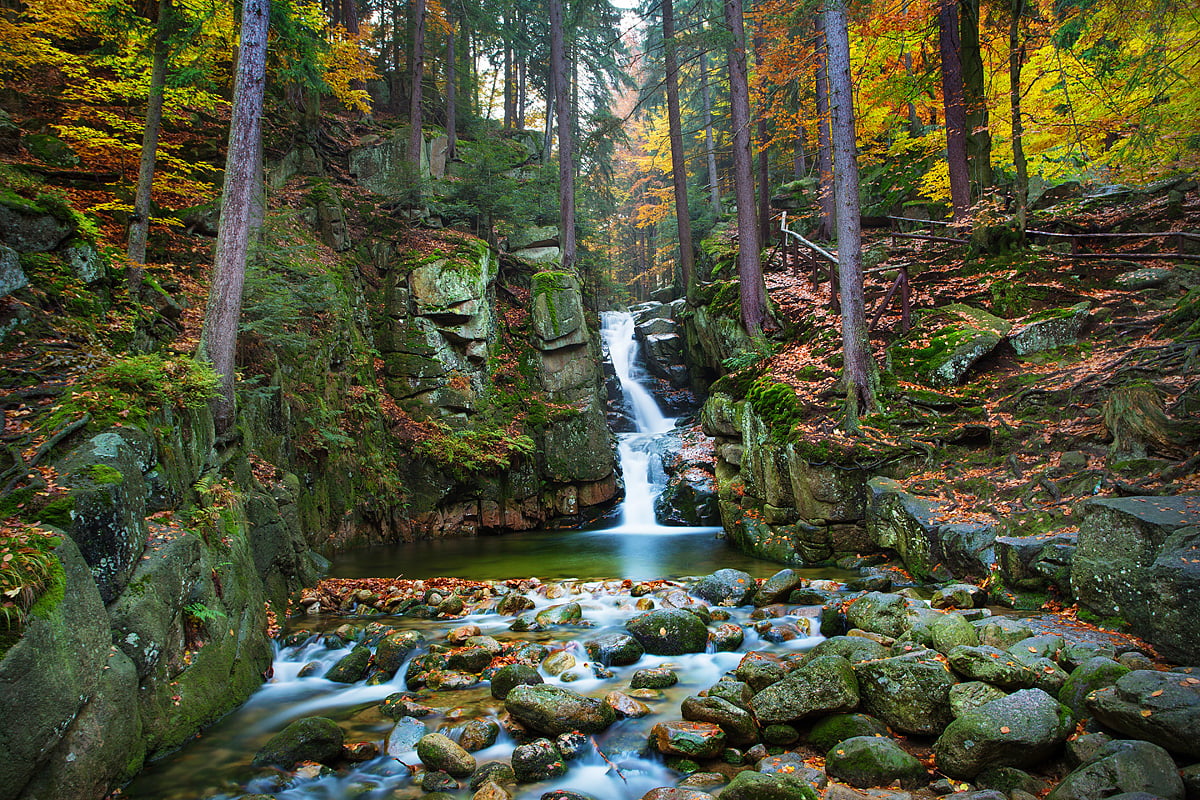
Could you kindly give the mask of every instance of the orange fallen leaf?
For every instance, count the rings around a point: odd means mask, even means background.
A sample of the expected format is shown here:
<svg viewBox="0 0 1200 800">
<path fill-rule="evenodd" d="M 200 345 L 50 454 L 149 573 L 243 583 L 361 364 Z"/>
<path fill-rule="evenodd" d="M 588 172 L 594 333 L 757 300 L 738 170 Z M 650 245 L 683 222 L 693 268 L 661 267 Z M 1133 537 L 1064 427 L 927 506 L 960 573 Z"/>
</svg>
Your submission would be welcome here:
<svg viewBox="0 0 1200 800">
<path fill-rule="evenodd" d="M 1152 692 L 1150 696 L 1155 697 L 1161 696 L 1163 694 L 1164 690 L 1160 689 L 1153 692 Z"/>
<path fill-rule="evenodd" d="M 1149 717 L 1153 714 L 1152 710 L 1148 709 L 1142 709 L 1140 714 L 1144 717 Z"/>
<path fill-rule="evenodd" d="M 1007 726 L 1003 726 L 999 729 L 1001 733 L 1007 734 L 1011 732 L 1011 729 Z"/>
</svg>

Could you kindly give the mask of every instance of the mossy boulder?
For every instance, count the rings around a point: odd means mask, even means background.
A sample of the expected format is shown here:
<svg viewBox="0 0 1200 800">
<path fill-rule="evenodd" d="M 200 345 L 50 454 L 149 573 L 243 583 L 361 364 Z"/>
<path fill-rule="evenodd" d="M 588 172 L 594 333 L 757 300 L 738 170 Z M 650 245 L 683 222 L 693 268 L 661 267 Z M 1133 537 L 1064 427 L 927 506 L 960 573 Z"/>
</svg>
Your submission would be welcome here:
<svg viewBox="0 0 1200 800">
<path fill-rule="evenodd" d="M 684 700 L 681 706 L 681 715 L 687 720 L 712 723 L 720 726 L 726 734 L 727 740 L 731 745 L 742 746 L 755 743 L 759 740 L 758 726 L 753 716 L 746 710 L 721 697 L 715 696 L 690 696 Z"/>
<path fill-rule="evenodd" d="M 807 741 L 818 750 L 827 751 L 840 742 L 857 737 L 887 736 L 889 731 L 883 722 L 869 715 L 857 713 L 835 714 L 823 717 L 813 724 L 807 736 Z"/>
<path fill-rule="evenodd" d="M 0 241 L 20 253 L 41 253 L 53 250 L 73 235 L 77 228 L 75 221 L 65 209 L 57 207 L 52 208 L 27 200 L 9 192 L 0 194 Z"/>
<path fill-rule="evenodd" d="M 713 605 L 737 606 L 746 605 L 756 590 L 757 584 L 749 574 L 740 570 L 730 569 L 722 569 L 703 577 L 691 587 L 691 593 Z"/>
<path fill-rule="evenodd" d="M 937 735 L 950 721 L 949 690 L 957 681 L 944 663 L 931 651 L 920 651 L 905 655 L 863 662 L 853 666 L 862 696 L 862 710 L 881 720 L 893 729 L 906 733 L 925 735 Z"/>
<path fill-rule="evenodd" d="M 717 796 L 723 800 L 816 800 L 818 795 L 811 785 L 801 780 L 793 780 L 786 776 L 777 774 L 768 774 L 751 770 L 747 770 L 738 773 L 730 783 Z"/>
<path fill-rule="evenodd" d="M 252 762 L 252 766 L 276 766 L 288 770 L 301 761 L 315 761 L 325 764 L 334 763 L 341 755 L 344 735 L 337 723 L 330 719 L 321 717 L 308 717 L 293 722 L 269 740 L 255 756 Z"/>
<path fill-rule="evenodd" d="M 793 671 L 781 680 L 768 686 L 753 697 L 751 707 L 757 719 L 763 724 L 791 722 L 820 714 L 853 711 L 859 704 L 859 687 L 852 664 L 840 656 L 819 656 L 806 662 L 803 668 Z"/>
<path fill-rule="evenodd" d="M 530 729 L 548 735 L 555 736 L 575 730 L 585 733 L 597 733 L 608 728 L 616 719 L 614 711 L 600 700 L 583 696 L 562 686 L 544 685 L 520 685 L 513 688 L 505 699 L 505 709 L 517 720 Z"/>
<path fill-rule="evenodd" d="M 670 721 L 656 724 L 651 731 L 650 738 L 655 750 L 665 755 L 699 759 L 713 758 L 720 754 L 725 747 L 726 735 L 720 726 L 715 723 L 687 721 Z"/>
<path fill-rule="evenodd" d="M 50 166 L 66 168 L 77 166 L 80 162 L 79 157 L 65 141 L 50 134 L 26 134 L 22 139 L 22 143 L 33 158 L 37 159 Z"/>
<path fill-rule="evenodd" d="M 1097 655 L 1072 670 L 1057 696 L 1060 702 L 1072 710 L 1079 719 L 1089 715 L 1085 700 L 1093 691 L 1113 685 L 1131 670 L 1113 659 Z"/>
<path fill-rule="evenodd" d="M 454 777 L 462 778 L 472 774 L 476 767 L 476 759 L 456 742 L 443 734 L 434 733 L 425 735 L 416 743 L 416 752 L 422 763 L 429 770 L 442 771 Z"/>
<path fill-rule="evenodd" d="M 5 245 L 0 245 L 0 298 L 4 297 L 19 289 L 24 288 L 29 282 L 20 264 L 20 258 L 17 251 Z"/>
<path fill-rule="evenodd" d="M 1066 776 L 1047 796 L 1047 800 L 1090 800 L 1094 798 L 1133 795 L 1159 798 L 1163 800 L 1183 800 L 1185 793 L 1184 783 L 1171 756 L 1162 748 L 1149 742 L 1133 740 L 1116 740 L 1102 745 L 1096 753 Z"/>
<path fill-rule="evenodd" d="M 1097 690 L 1086 699 L 1087 706 L 1101 723 L 1128 736 L 1150 741 L 1177 755 L 1200 759 L 1200 682 L 1179 673 L 1161 672 L 1146 669 L 1132 671 L 1118 678 L 1112 686 Z"/>
<path fill-rule="evenodd" d="M 965 712 L 948 725 L 935 744 L 934 749 L 938 768 L 950 776 L 970 779 L 988 767 L 1003 766 L 1027 767 L 1035 765 L 1055 754 L 1075 726 L 1070 711 L 1040 689 L 1024 689 Z"/>
<path fill-rule="evenodd" d="M 363 679 L 366 675 L 371 655 L 371 649 L 365 645 L 356 645 L 350 652 L 337 661 L 324 676 L 328 680 L 341 683 L 354 683 Z"/>
<path fill-rule="evenodd" d="M 920 341 L 923 346 L 917 347 L 902 341 L 892 347 L 893 363 L 901 374 L 927 383 L 935 388 L 942 388 L 961 383 L 971 368 L 1000 344 L 1011 329 L 1012 324 L 981 310 L 956 303 L 928 314 L 921 320 L 908 341 Z"/>
<path fill-rule="evenodd" d="M 1070 307 L 1049 310 L 1030 317 L 1009 333 L 1009 342 L 1018 355 L 1027 355 L 1050 350 L 1076 343 L 1082 330 L 1088 319 L 1091 306 L 1090 302 L 1085 301 Z"/>
<path fill-rule="evenodd" d="M 641 645 L 636 639 L 629 635 L 621 633 L 613 633 L 603 635 L 593 640 L 588 641 L 585 645 L 589 658 L 605 666 L 624 666 L 636 663 L 642 656 L 644 651 Z"/>
<path fill-rule="evenodd" d="M 647 653 L 654 655 L 677 655 L 703 652 L 707 646 L 708 634 L 706 626 L 695 614 L 679 609 L 659 609 L 635 617 L 626 622 L 626 628 L 638 641 Z"/>
<path fill-rule="evenodd" d="M 905 751 L 894 741 L 888 738 L 873 736 L 858 736 L 836 743 L 826 754 L 826 772 L 832 777 L 861 788 L 887 786 L 898 780 L 903 788 L 913 789 L 923 786 L 928 782 L 928 774 L 923 764 L 913 756 Z"/>
</svg>

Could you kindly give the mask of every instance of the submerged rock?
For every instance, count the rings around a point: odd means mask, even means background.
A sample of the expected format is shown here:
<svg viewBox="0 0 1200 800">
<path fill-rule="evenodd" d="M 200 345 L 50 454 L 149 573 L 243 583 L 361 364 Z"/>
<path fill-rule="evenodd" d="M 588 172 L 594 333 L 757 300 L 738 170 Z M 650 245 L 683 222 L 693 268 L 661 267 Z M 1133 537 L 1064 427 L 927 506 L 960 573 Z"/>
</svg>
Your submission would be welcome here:
<svg viewBox="0 0 1200 800">
<path fill-rule="evenodd" d="M 274 766 L 289 769 L 301 761 L 334 762 L 341 756 L 344 739 L 344 735 L 337 723 L 327 718 L 319 717 L 308 717 L 293 722 L 273 737 L 258 752 L 252 762 L 252 766 Z"/>
<path fill-rule="evenodd" d="M 576 730 L 586 733 L 597 733 L 606 729 L 615 721 L 616 715 L 612 708 L 597 699 L 585 697 L 568 689 L 552 685 L 521 685 L 512 689 L 505 700 L 505 708 L 514 718 L 527 727 L 540 733 L 554 736 Z"/>
</svg>

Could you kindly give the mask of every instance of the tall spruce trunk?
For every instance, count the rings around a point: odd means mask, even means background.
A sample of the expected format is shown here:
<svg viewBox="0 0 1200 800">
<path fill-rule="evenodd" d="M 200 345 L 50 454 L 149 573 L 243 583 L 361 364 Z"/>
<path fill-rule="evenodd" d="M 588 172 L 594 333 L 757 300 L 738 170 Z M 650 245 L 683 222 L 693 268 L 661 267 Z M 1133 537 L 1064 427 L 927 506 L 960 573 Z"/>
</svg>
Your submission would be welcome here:
<svg viewBox="0 0 1200 800">
<path fill-rule="evenodd" d="M 448 22 L 450 29 L 447 37 L 446 46 L 446 124 L 447 145 L 446 154 L 447 159 L 454 159 L 456 155 L 457 133 L 457 88 L 456 37 L 454 29 L 454 17 L 452 12 L 448 11 Z"/>
<path fill-rule="evenodd" d="M 409 111 L 409 123 L 410 127 L 408 156 L 413 168 L 414 185 L 419 187 L 423 146 L 422 117 L 422 108 L 425 52 L 426 8 L 426 0 L 413 0 L 414 14 L 410 104 Z"/>
<path fill-rule="evenodd" d="M 678 61 L 675 49 L 673 6 L 672 0 L 662 0 L 661 6 L 668 114 L 668 120 L 676 216 L 679 241 L 680 267 L 685 293 L 689 295 L 695 286 L 694 257 L 688 198 L 686 160 L 682 139 L 678 82 Z"/>
<path fill-rule="evenodd" d="M 232 429 L 236 414 L 234 374 L 236 346 L 246 265 L 256 202 L 261 195 L 255 181 L 258 176 L 270 0 L 244 0 L 233 105 L 228 142 L 219 229 L 214 258 L 214 272 L 202 329 L 198 355 L 210 362 L 220 377 L 220 396 L 212 403 L 215 426 L 219 435 Z"/>
<path fill-rule="evenodd" d="M 767 108 L 760 108 L 756 125 L 756 135 L 758 148 L 757 155 L 758 217 L 760 234 L 760 242 L 764 247 L 772 238 L 770 202 L 768 137 Z M 763 39 L 757 27 L 752 40 L 756 63 L 761 67 L 762 59 Z"/>
<path fill-rule="evenodd" d="M 562 251 L 562 265 L 565 270 L 574 269 L 576 258 L 575 205 L 573 144 L 571 108 L 568 96 L 569 90 L 564 43 L 563 14 L 561 0 L 550 0 L 549 7 L 551 42 L 551 72 L 554 100 L 556 108 L 559 151 L 560 244 Z"/>
<path fill-rule="evenodd" d="M 938 20 L 947 150 L 951 196 L 955 221 L 961 221 L 967 216 L 971 203 L 970 180 L 966 144 L 967 120 L 960 52 L 957 0 L 940 0 Z"/>
<path fill-rule="evenodd" d="M 1009 33 L 1010 56 L 1009 63 L 1011 130 L 1014 163 L 1016 174 L 1014 189 L 1018 223 L 1020 231 L 1024 232 L 1027 224 L 1028 168 L 1023 146 L 1024 133 L 1021 106 L 1021 73 L 1025 52 L 1024 44 L 1020 40 L 1020 20 L 1025 4 L 1024 0 L 1011 0 L 1011 17 Z"/>
<path fill-rule="evenodd" d="M 820 14 L 815 17 L 817 61 L 815 79 L 815 93 L 816 103 L 818 188 L 820 215 L 817 238 L 827 242 L 833 239 L 836 212 L 835 208 L 833 182 L 833 166 L 830 139 L 830 120 L 827 69 L 827 56 L 825 44 L 824 27 Z"/>
<path fill-rule="evenodd" d="M 861 248 L 859 180 L 847 16 L 844 0 L 828 0 L 823 14 L 828 57 L 831 115 L 831 135 L 834 164 L 834 182 L 837 211 L 837 243 L 844 356 L 843 374 L 847 397 L 844 424 L 847 430 L 857 430 L 859 414 L 875 412 L 877 406 L 878 374 L 871 354 L 866 321 Z"/>
<path fill-rule="evenodd" d="M 742 0 L 724 0 L 724 15 L 731 34 L 728 55 L 733 149 L 732 153 L 738 236 L 738 266 L 741 320 L 745 331 L 752 336 L 760 333 L 767 319 L 765 286 L 762 278 L 759 232 L 755 204 L 755 186 L 752 168 L 751 129 Z"/>
<path fill-rule="evenodd" d="M 152 189 L 161 124 L 169 50 L 168 41 L 172 17 L 170 0 L 159 0 L 146 116 L 134 205 L 128 237 L 127 252 L 131 264 L 128 277 L 128 287 L 131 298 L 136 300 L 141 288 L 151 214 Z"/>
<path fill-rule="evenodd" d="M 702 50 L 699 56 L 700 79 L 704 122 L 706 155 L 710 200 L 714 215 L 720 216 L 722 212 L 722 206 L 717 166 L 710 83 L 708 77 L 707 53 Z"/>
</svg>

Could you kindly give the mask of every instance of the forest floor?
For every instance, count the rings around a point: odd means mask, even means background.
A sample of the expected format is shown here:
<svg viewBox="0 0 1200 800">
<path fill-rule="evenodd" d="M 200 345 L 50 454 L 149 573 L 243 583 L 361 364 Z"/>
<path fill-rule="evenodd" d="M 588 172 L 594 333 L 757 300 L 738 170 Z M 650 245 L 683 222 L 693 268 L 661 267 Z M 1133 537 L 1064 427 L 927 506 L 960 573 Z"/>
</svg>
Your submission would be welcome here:
<svg viewBox="0 0 1200 800">
<path fill-rule="evenodd" d="M 1195 324 L 1200 283 L 1200 238 L 1087 238 L 1080 249 L 1112 257 L 1073 257 L 1068 239 L 1031 235 L 1028 247 L 1000 255 L 974 256 L 965 244 L 895 237 L 887 230 L 867 230 L 864 241 L 868 321 L 903 264 L 910 278 L 914 328 L 903 332 L 898 297 L 886 307 L 870 338 L 878 364 L 890 364 L 898 346 L 917 347 L 928 343 L 922 321 L 949 304 L 965 304 L 1018 324 L 1051 310 L 1090 302 L 1090 317 L 1077 344 L 1021 357 L 1005 341 L 973 366 L 960 385 L 936 389 L 903 381 L 884 381 L 880 413 L 864 417 L 861 440 L 922 453 L 905 464 L 900 482 L 912 493 L 937 501 L 944 522 L 991 522 L 1011 536 L 1073 531 L 1072 510 L 1086 496 L 1200 494 L 1200 327 Z M 777 254 L 766 277 L 771 298 L 782 320 L 802 332 L 780 347 L 765 365 L 772 380 L 792 385 L 805 412 L 797 437 L 853 441 L 838 429 L 840 406 L 840 316 L 830 309 L 829 282 L 813 285 L 809 266 L 785 268 Z M 1074 199 L 1030 215 L 1031 231 L 1120 234 L 1200 230 L 1200 200 L 1192 182 L 1190 191 L 1116 195 L 1096 200 Z M 1114 408 L 1114 388 L 1140 387 L 1141 408 Z M 937 237 L 955 237 L 944 229 L 924 229 Z M 1185 258 L 1154 258 L 1152 254 L 1180 252 Z"/>
</svg>

